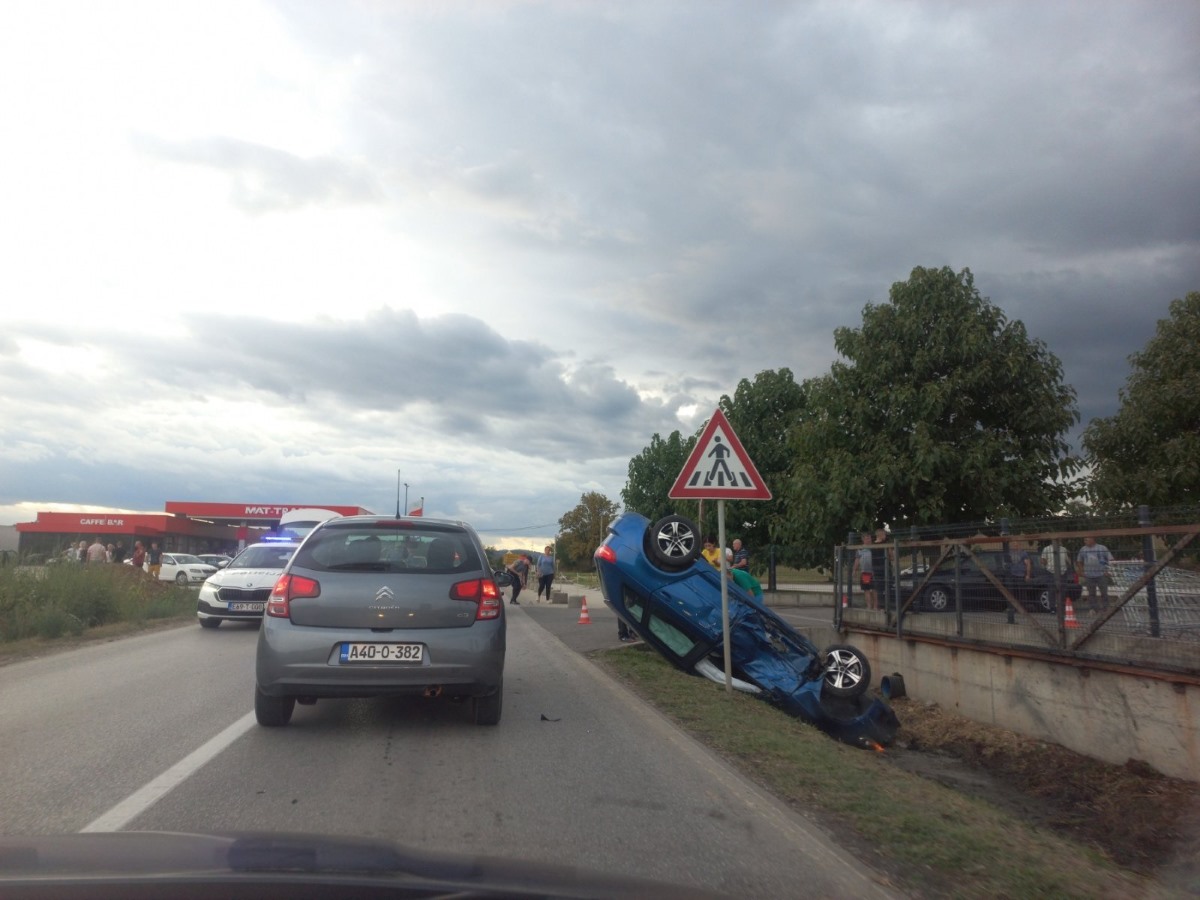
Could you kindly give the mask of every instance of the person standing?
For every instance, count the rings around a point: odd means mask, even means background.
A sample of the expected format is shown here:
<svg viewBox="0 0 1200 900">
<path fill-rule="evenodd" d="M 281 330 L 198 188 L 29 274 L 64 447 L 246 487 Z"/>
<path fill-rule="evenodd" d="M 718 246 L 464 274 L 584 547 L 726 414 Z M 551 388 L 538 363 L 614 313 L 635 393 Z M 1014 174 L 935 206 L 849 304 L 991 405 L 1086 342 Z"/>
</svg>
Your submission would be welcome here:
<svg viewBox="0 0 1200 900">
<path fill-rule="evenodd" d="M 134 548 L 131 558 L 131 564 L 135 569 L 140 571 L 144 569 L 146 554 L 145 548 L 141 541 L 135 541 Z"/>
<path fill-rule="evenodd" d="M 874 540 L 874 546 L 871 551 L 872 565 L 872 586 L 876 601 L 873 608 L 878 609 L 880 592 L 883 592 L 884 607 L 887 605 L 887 567 L 888 561 L 887 532 L 883 527 L 876 529 Z"/>
<path fill-rule="evenodd" d="M 636 641 L 636 638 L 624 619 L 617 615 L 618 625 L 618 639 L 624 643 Z"/>
<path fill-rule="evenodd" d="M 512 577 L 513 594 L 510 600 L 510 605 L 520 605 L 517 598 L 521 590 L 527 573 L 529 569 L 529 564 L 526 557 L 522 556 L 518 556 L 508 567 L 508 571 Z"/>
<path fill-rule="evenodd" d="M 540 599 L 544 590 L 547 602 L 551 601 L 551 590 L 556 570 L 556 566 L 552 546 L 547 545 L 544 552 L 539 558 L 536 569 L 538 577 L 538 598 Z"/>
<path fill-rule="evenodd" d="M 87 563 L 91 564 L 107 562 L 107 551 L 104 545 L 97 536 L 87 548 L 86 553 Z"/>
<path fill-rule="evenodd" d="M 720 551 L 716 546 L 716 542 L 714 537 L 710 535 L 704 538 L 703 548 L 701 554 L 705 560 L 711 564 L 714 568 L 720 568 Z"/>
<path fill-rule="evenodd" d="M 1009 576 L 1014 596 L 1023 606 L 1027 605 L 1029 594 L 1029 584 L 1032 579 L 1032 560 L 1029 553 L 1021 543 L 1013 541 L 1009 551 Z"/>
<path fill-rule="evenodd" d="M 80 540 L 75 550 L 74 559 L 82 565 L 87 563 L 87 556 L 88 546 L 86 540 Z"/>
<path fill-rule="evenodd" d="M 869 545 L 872 543 L 872 533 L 868 530 L 861 533 L 861 541 L 864 546 L 856 552 L 854 570 L 857 574 L 861 590 L 863 594 L 867 609 L 878 609 L 878 600 L 873 581 L 873 568 L 872 551 Z"/>
<path fill-rule="evenodd" d="M 162 553 L 157 541 L 152 540 L 150 548 L 147 552 L 147 561 L 149 574 L 156 580 L 158 580 L 161 568 L 162 558 Z"/>
<path fill-rule="evenodd" d="M 748 556 L 748 550 L 744 547 L 743 542 L 739 539 L 734 539 L 732 543 L 733 556 L 732 563 L 732 568 L 747 572 L 749 571 Z"/>
<path fill-rule="evenodd" d="M 1096 593 L 1098 587 L 1103 607 L 1108 608 L 1107 570 L 1112 558 L 1107 546 L 1097 543 L 1094 536 L 1085 537 L 1084 545 L 1078 552 L 1076 560 L 1077 567 L 1082 583 L 1087 587 L 1089 605 L 1092 612 L 1098 612 Z"/>
<path fill-rule="evenodd" d="M 1054 541 L 1044 547 L 1041 552 L 1041 559 L 1043 568 L 1050 572 L 1061 576 L 1066 574 L 1070 567 L 1070 555 L 1066 548 L 1056 544 Z"/>
<path fill-rule="evenodd" d="M 114 549 L 112 562 L 119 564 L 124 563 L 127 555 L 123 540 L 118 540 Z"/>
</svg>

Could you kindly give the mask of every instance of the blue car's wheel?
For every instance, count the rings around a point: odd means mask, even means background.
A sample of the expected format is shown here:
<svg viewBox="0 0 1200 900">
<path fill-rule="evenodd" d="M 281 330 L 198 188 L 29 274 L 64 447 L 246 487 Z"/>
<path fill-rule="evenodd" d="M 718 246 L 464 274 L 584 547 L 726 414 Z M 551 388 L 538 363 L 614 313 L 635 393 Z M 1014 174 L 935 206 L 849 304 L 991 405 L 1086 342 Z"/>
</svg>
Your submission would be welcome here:
<svg viewBox="0 0 1200 900">
<path fill-rule="evenodd" d="M 864 693 L 870 685 L 871 673 L 869 662 L 858 649 L 850 645 L 831 645 L 825 652 L 825 667 L 823 675 L 825 682 L 825 690 L 839 697 L 855 697 Z"/>
<path fill-rule="evenodd" d="M 699 556 L 701 542 L 699 538 L 697 527 L 690 519 L 676 515 L 669 515 L 659 520 L 646 533 L 646 551 L 650 559 L 657 567 L 666 571 L 678 571 L 692 565 Z"/>
</svg>

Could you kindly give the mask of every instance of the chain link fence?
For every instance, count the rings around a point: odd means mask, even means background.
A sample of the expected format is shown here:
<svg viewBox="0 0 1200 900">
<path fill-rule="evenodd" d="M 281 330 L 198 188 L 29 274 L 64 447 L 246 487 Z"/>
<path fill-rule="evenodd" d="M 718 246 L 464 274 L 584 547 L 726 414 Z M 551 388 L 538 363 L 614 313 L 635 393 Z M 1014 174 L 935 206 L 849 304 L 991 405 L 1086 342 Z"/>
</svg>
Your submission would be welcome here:
<svg viewBox="0 0 1200 900">
<path fill-rule="evenodd" d="M 1043 652 L 1155 670 L 1200 674 L 1200 509 L 1151 510 L 1144 508 L 1118 516 L 1018 520 L 908 529 L 907 533 L 888 532 L 883 543 L 868 542 L 855 532 L 835 551 L 835 624 L 891 632 L 899 638 L 912 637 Z"/>
</svg>

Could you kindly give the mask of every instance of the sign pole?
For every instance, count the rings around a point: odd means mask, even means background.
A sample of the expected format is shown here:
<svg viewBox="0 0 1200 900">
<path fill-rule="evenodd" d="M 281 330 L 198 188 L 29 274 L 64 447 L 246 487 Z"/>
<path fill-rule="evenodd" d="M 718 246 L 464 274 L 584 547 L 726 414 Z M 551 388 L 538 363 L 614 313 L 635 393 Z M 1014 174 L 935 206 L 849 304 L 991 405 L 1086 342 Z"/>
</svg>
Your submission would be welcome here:
<svg viewBox="0 0 1200 900">
<path fill-rule="evenodd" d="M 728 562 L 724 549 L 726 544 L 725 533 L 725 499 L 718 499 L 717 503 L 718 517 L 718 532 L 721 584 L 721 594 L 723 637 L 723 645 L 725 684 L 727 695 L 732 695 L 731 640 L 729 622 L 728 583 Z"/>
<path fill-rule="evenodd" d="M 700 529 L 703 534 L 703 503 L 705 499 L 717 499 L 720 583 L 726 694 L 732 695 L 732 661 L 728 585 L 730 568 L 726 558 L 725 499 L 756 500 L 771 500 L 772 495 L 719 407 L 709 419 L 668 495 L 673 500 L 698 500 L 700 504 Z"/>
</svg>

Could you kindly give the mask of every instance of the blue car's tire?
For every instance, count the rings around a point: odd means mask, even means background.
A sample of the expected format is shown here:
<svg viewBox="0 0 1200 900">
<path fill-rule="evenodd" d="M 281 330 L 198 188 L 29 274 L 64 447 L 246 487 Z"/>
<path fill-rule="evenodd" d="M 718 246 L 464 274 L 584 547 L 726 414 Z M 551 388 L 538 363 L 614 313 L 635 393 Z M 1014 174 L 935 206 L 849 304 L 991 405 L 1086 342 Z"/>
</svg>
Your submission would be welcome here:
<svg viewBox="0 0 1200 900">
<path fill-rule="evenodd" d="M 823 674 L 825 691 L 840 697 L 856 697 L 864 693 L 870 685 L 871 673 L 869 662 L 859 649 L 850 645 L 832 645 L 826 649 L 824 656 L 825 665 Z"/>
<path fill-rule="evenodd" d="M 692 565 L 699 556 L 701 544 L 699 532 L 695 523 L 683 516 L 669 515 L 657 521 L 646 531 L 645 548 L 648 557 L 655 566 L 665 571 L 679 571 Z"/>
</svg>

